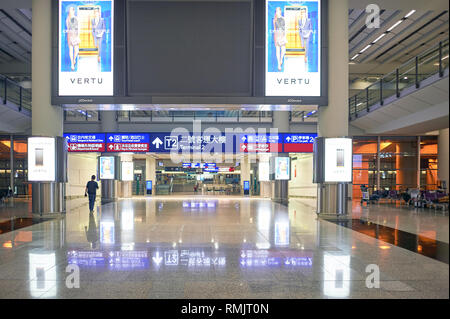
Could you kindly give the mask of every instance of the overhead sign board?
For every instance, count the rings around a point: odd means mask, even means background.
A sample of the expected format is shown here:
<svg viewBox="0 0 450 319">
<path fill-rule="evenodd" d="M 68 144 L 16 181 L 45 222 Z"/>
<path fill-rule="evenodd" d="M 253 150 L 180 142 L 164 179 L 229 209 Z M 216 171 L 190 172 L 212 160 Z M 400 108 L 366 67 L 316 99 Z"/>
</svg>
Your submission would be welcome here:
<svg viewBox="0 0 450 319">
<path fill-rule="evenodd" d="M 69 152 L 141 152 L 164 153 L 174 152 L 195 153 L 199 152 L 238 153 L 277 153 L 300 152 L 309 153 L 313 152 L 313 143 L 318 134 L 314 133 L 304 133 L 250 134 L 240 133 L 227 135 L 223 132 L 220 136 L 210 135 L 177 135 L 170 132 L 154 132 L 150 133 L 109 133 L 105 134 L 101 133 L 68 133 L 64 135 L 69 142 Z M 194 166 L 191 162 L 191 168 L 204 168 L 199 166 Z"/>
<path fill-rule="evenodd" d="M 68 143 L 68 152 L 105 152 L 105 134 L 101 133 L 69 133 L 64 135 Z"/>
<path fill-rule="evenodd" d="M 106 134 L 106 148 L 107 152 L 149 152 L 150 135 L 147 133 L 131 133 L 129 134 Z"/>
</svg>

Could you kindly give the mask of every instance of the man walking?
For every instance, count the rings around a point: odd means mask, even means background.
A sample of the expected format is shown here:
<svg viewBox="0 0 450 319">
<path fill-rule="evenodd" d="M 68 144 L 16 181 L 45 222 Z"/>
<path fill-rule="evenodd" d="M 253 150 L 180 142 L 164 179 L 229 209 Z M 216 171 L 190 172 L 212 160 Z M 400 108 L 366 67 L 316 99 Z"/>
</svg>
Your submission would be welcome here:
<svg viewBox="0 0 450 319">
<path fill-rule="evenodd" d="M 97 176 L 93 175 L 91 177 L 91 181 L 88 182 L 86 186 L 85 192 L 85 196 L 88 196 L 89 198 L 89 209 L 91 213 L 93 212 L 95 200 L 96 198 L 96 191 L 99 187 L 98 188 L 98 183 L 95 181 L 96 177 Z"/>
</svg>

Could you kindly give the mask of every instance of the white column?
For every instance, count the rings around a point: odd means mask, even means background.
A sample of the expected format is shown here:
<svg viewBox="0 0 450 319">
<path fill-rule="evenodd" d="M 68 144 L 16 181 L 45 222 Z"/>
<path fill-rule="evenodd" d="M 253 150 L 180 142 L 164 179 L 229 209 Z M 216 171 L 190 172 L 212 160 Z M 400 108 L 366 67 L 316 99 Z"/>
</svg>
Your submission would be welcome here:
<svg viewBox="0 0 450 319">
<path fill-rule="evenodd" d="M 132 181 L 120 181 L 119 183 L 121 184 L 120 189 L 120 196 L 124 198 L 130 198 L 132 195 Z M 133 154 L 120 154 L 120 158 L 121 162 L 132 162 L 133 160 Z"/>
<path fill-rule="evenodd" d="M 243 196 L 243 185 L 244 181 L 249 181 L 250 183 L 250 169 L 251 169 L 248 156 L 245 156 L 241 157 L 240 167 L 241 169 L 241 174 L 240 172 L 241 178 L 240 182 L 241 184 L 241 193 Z"/>
<path fill-rule="evenodd" d="M 156 191 L 156 185 L 155 187 L 156 179 L 156 162 L 155 158 L 151 157 L 147 157 L 146 160 L 146 170 L 145 174 L 146 178 L 146 181 L 151 180 L 153 189 L 152 191 L 152 195 L 154 195 Z"/>
<path fill-rule="evenodd" d="M 439 130 L 438 143 L 438 179 L 446 182 L 446 187 L 448 191 L 449 187 L 449 128 Z"/>
<path fill-rule="evenodd" d="M 318 135 L 322 137 L 339 137 L 348 135 L 348 94 L 349 90 L 348 41 L 348 0 L 333 0 L 328 2 L 329 9 L 328 16 L 328 23 L 329 27 L 328 32 L 329 45 L 328 50 L 329 54 L 328 69 L 329 74 L 328 85 L 328 106 L 319 108 L 318 127 Z"/>
<path fill-rule="evenodd" d="M 328 91 L 328 106 L 319 107 L 318 118 L 318 137 L 339 137 L 348 136 L 348 94 L 349 89 L 348 42 L 348 0 L 331 0 L 328 3 Z M 347 203 L 348 189 L 352 186 L 334 184 L 326 185 L 319 185 L 317 202 L 318 212 L 325 215 L 329 214 L 333 215 L 337 213 L 336 211 L 328 211 L 328 209 L 334 209 L 338 203 Z M 322 201 L 327 199 L 327 205 Z M 341 191 L 346 188 L 347 191 Z"/>
<path fill-rule="evenodd" d="M 61 107 L 51 105 L 51 72 L 52 54 L 51 50 L 52 46 L 52 41 L 51 37 L 52 33 L 51 23 L 52 19 L 51 0 L 32 0 L 32 10 L 33 14 L 32 25 L 32 75 L 33 79 L 32 84 L 32 135 L 59 136 L 63 136 L 63 111 Z"/>
</svg>

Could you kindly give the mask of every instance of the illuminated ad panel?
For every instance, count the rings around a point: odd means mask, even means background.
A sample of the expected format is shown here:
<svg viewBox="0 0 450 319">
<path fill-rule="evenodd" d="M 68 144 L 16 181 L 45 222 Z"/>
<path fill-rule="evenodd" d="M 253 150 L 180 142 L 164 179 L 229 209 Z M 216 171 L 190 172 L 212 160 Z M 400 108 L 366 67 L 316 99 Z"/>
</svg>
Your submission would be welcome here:
<svg viewBox="0 0 450 319">
<path fill-rule="evenodd" d="M 107 156 L 109 157 L 102 156 L 101 158 L 100 156 L 100 179 L 114 179 L 115 177 L 115 158 L 111 156 L 112 157 Z"/>
<path fill-rule="evenodd" d="M 133 162 L 121 162 L 121 173 L 122 181 L 133 181 L 134 175 L 134 167 Z"/>
<path fill-rule="evenodd" d="M 55 181 L 56 173 L 55 139 L 56 138 L 50 137 L 29 137 L 28 140 L 28 181 Z"/>
<path fill-rule="evenodd" d="M 81 1 L 59 0 L 59 7 L 59 71 L 58 96 L 113 96 L 113 37 L 114 1 L 110 0 L 90 1 Z"/>
<path fill-rule="evenodd" d="M 352 139 L 348 138 L 326 138 L 325 141 L 325 182 L 352 182 Z"/>
<path fill-rule="evenodd" d="M 319 97 L 321 93 L 321 56 L 320 45 L 321 41 L 320 0 L 306 1 L 290 1 L 266 0 L 266 27 L 265 62 L 266 66 L 265 81 L 265 96 L 290 96 Z"/>
<path fill-rule="evenodd" d="M 290 180 L 290 158 L 288 157 L 276 157 L 275 160 L 275 180 Z"/>
</svg>

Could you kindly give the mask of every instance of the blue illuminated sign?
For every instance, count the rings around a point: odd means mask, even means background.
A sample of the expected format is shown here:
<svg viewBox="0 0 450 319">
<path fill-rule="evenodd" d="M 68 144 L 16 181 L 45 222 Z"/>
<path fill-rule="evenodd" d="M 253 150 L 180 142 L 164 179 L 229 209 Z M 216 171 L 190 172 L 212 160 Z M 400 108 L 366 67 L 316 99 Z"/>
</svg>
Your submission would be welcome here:
<svg viewBox="0 0 450 319">
<path fill-rule="evenodd" d="M 63 135 L 67 140 L 68 143 L 105 143 L 105 134 L 101 133 L 67 133 Z"/>
<path fill-rule="evenodd" d="M 152 182 L 153 181 L 149 180 L 147 181 L 146 182 L 146 189 L 148 190 L 152 190 Z"/>
<path fill-rule="evenodd" d="M 283 133 L 282 135 L 282 139 L 283 143 L 289 143 L 287 144 L 294 143 L 305 143 L 312 144 L 317 136 L 317 134 L 315 133 L 298 133 L 294 134 L 288 133 Z"/>
<path fill-rule="evenodd" d="M 250 186 L 249 181 L 245 181 L 244 180 L 243 185 L 244 190 L 249 190 Z"/>
<path fill-rule="evenodd" d="M 68 142 L 72 147 L 68 151 L 79 152 L 85 151 L 118 152 L 156 152 L 154 153 L 185 152 L 191 153 L 200 152 L 225 152 L 229 153 L 254 152 L 282 153 L 295 152 L 312 152 L 312 146 L 317 134 L 315 133 L 279 133 L 275 134 L 267 133 L 263 134 L 227 133 L 221 133 L 220 135 L 182 134 L 176 134 L 169 132 L 154 132 L 150 133 L 122 133 L 118 134 L 112 133 L 68 133 L 64 134 Z M 94 148 L 94 145 L 88 143 L 98 144 L 100 148 Z M 196 167 L 191 164 L 192 168 Z"/>
<path fill-rule="evenodd" d="M 107 143 L 149 143 L 150 139 L 150 135 L 146 133 L 140 134 L 142 133 L 132 133 L 130 134 L 107 134 Z"/>
</svg>

